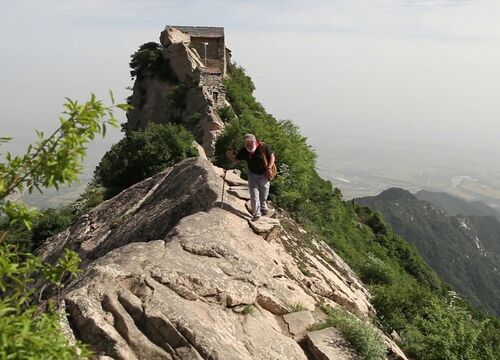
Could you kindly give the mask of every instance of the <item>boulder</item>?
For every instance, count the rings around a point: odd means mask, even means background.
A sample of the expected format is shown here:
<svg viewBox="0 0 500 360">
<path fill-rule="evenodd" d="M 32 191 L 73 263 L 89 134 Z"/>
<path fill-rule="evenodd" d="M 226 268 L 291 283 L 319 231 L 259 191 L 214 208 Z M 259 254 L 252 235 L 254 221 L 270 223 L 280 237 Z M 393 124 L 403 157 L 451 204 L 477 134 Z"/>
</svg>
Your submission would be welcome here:
<svg viewBox="0 0 500 360">
<path fill-rule="evenodd" d="M 174 85 L 167 81 L 163 81 L 157 78 L 144 78 L 135 82 L 131 102 L 132 108 L 127 113 L 127 129 L 133 131 L 145 128 L 150 123 L 155 123 L 159 124 L 167 122 L 171 114 L 171 110 L 168 106 L 168 97 Z"/>
<path fill-rule="evenodd" d="M 174 226 L 185 216 L 212 208 L 220 198 L 222 190 L 222 180 L 216 175 L 210 162 L 201 158 L 192 158 L 180 162 L 174 166 L 160 173 L 133 186 L 95 208 L 81 218 L 72 226 L 45 243 L 39 251 L 39 255 L 48 261 L 52 261 L 61 256 L 64 247 L 76 250 L 85 264 L 101 257 L 112 250 L 133 242 L 143 242 L 158 239 L 163 239 Z M 228 196 L 227 201 L 231 200 Z"/>
<path fill-rule="evenodd" d="M 240 174 L 237 174 L 235 170 L 228 170 L 226 176 L 226 181 L 229 185 L 234 186 L 244 186 L 248 187 L 248 181 L 245 180 L 240 177 Z"/>
<path fill-rule="evenodd" d="M 208 160 L 207 156 L 204 149 L 200 144 L 195 141 L 193 143 L 193 147 L 194 147 L 198 150 L 199 156 L 203 159 Z"/>
<path fill-rule="evenodd" d="M 283 315 L 283 319 L 287 325 L 290 333 L 294 336 L 295 339 L 301 339 L 305 335 L 307 331 L 315 322 L 315 320 L 312 314 L 309 310 L 303 310 L 301 311 L 295 312 Z"/>
<path fill-rule="evenodd" d="M 182 43 L 183 43 L 189 46 L 191 41 L 190 36 L 190 35 L 183 32 L 174 27 L 169 27 L 160 33 L 160 42 L 162 46 L 167 47 L 173 44 Z"/>
<path fill-rule="evenodd" d="M 250 194 L 248 186 L 233 186 L 229 188 L 228 192 L 233 195 L 236 196 L 241 199 L 245 200 L 249 200 L 250 198 Z"/>
<path fill-rule="evenodd" d="M 275 227 L 280 227 L 280 223 L 278 219 L 270 218 L 266 216 L 261 216 L 261 217 L 255 220 L 249 220 L 250 227 L 258 234 L 262 234 L 271 232 Z"/>
<path fill-rule="evenodd" d="M 163 55 L 165 59 L 169 61 L 171 68 L 179 81 L 186 83 L 192 81 L 195 77 L 194 72 L 198 66 L 203 66 L 201 61 L 192 51 L 187 45 L 181 42 L 173 44 L 164 49 Z"/>
<path fill-rule="evenodd" d="M 361 359 L 350 346 L 348 342 L 344 339 L 339 330 L 332 328 L 327 328 L 325 329 L 311 332 L 307 334 L 307 340 L 309 348 L 314 357 L 314 360 L 361 360 Z"/>
</svg>

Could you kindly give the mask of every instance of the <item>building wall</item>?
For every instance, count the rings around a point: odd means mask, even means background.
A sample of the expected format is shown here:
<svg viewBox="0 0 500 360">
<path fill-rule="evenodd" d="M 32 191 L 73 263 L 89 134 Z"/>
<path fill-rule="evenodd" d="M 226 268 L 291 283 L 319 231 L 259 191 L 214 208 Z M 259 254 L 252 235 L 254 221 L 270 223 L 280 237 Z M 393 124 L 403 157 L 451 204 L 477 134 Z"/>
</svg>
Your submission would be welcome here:
<svg viewBox="0 0 500 360">
<path fill-rule="evenodd" d="M 207 59 L 215 59 L 224 60 L 224 53 L 225 49 L 224 44 L 224 38 L 209 38 L 195 37 L 191 37 L 191 47 L 194 47 L 200 56 L 203 61 L 205 52 L 204 45 L 203 43 L 208 42 L 207 49 Z"/>
<path fill-rule="evenodd" d="M 215 107 L 221 107 L 225 106 L 225 98 L 226 94 L 224 85 L 223 84 L 223 74 L 202 74 L 200 80 L 200 85 L 207 89 L 210 94 L 211 94 L 213 98 L 215 103 Z"/>
</svg>

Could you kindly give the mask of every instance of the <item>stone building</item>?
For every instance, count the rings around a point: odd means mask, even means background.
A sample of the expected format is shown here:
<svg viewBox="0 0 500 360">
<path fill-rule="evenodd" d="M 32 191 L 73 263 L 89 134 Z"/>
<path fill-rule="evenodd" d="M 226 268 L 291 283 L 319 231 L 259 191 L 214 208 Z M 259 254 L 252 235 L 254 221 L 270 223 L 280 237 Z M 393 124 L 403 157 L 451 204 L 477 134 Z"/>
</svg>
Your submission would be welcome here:
<svg viewBox="0 0 500 360">
<path fill-rule="evenodd" d="M 230 53 L 225 44 L 223 27 L 184 26 L 171 25 L 167 25 L 161 37 L 163 46 L 164 40 L 177 30 L 186 35 L 186 37 L 180 40 L 189 46 L 192 51 L 199 57 L 202 65 L 198 67 L 199 73 L 198 81 L 212 96 L 216 107 L 225 106 L 225 90 L 223 84 L 223 79 L 227 73 L 227 63 L 230 57 Z"/>
<path fill-rule="evenodd" d="M 160 34 L 160 42 L 162 46 L 161 59 L 163 68 L 170 76 L 154 74 L 140 78 L 136 78 L 129 104 L 134 107 L 127 112 L 127 123 L 126 128 L 131 131 L 145 128 L 149 124 L 181 123 L 194 135 L 195 139 L 203 148 L 208 157 L 213 156 L 215 141 L 222 132 L 225 125 L 219 114 L 219 109 L 229 105 L 226 99 L 226 93 L 223 79 L 227 74 L 227 64 L 230 52 L 225 46 L 224 39 L 224 29 L 220 27 L 207 27 L 173 26 L 168 25 Z"/>
</svg>

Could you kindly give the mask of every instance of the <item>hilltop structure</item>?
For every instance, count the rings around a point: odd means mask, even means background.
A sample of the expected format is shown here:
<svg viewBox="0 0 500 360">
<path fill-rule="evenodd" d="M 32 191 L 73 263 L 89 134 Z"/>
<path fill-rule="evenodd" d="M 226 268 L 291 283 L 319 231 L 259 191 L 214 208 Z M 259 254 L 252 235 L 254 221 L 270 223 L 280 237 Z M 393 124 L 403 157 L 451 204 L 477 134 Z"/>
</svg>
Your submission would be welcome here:
<svg viewBox="0 0 500 360">
<path fill-rule="evenodd" d="M 226 93 L 223 80 L 227 75 L 227 67 L 230 57 L 230 51 L 225 47 L 224 28 L 219 27 L 178 26 L 167 25 L 160 35 L 160 41 L 162 48 L 160 55 L 162 74 L 151 73 L 136 78 L 130 103 L 134 108 L 127 114 L 128 120 L 126 127 L 129 130 L 138 130 L 145 127 L 150 123 L 162 124 L 167 123 L 180 123 L 193 133 L 199 145 L 200 143 L 209 157 L 213 154 L 215 141 L 224 128 L 224 123 L 218 113 L 219 109 L 230 105 L 226 99 Z"/>
<path fill-rule="evenodd" d="M 227 63 L 230 58 L 230 51 L 225 47 L 224 31 L 223 27 L 182 26 L 177 26 L 167 25 L 160 36 L 160 42 L 164 47 L 168 47 L 172 42 L 179 41 L 188 46 L 197 56 L 201 60 L 201 64 L 197 64 L 196 72 L 197 78 L 201 86 L 205 88 L 211 95 L 217 107 L 225 105 L 225 89 L 223 85 L 223 79 L 227 74 Z"/>
</svg>

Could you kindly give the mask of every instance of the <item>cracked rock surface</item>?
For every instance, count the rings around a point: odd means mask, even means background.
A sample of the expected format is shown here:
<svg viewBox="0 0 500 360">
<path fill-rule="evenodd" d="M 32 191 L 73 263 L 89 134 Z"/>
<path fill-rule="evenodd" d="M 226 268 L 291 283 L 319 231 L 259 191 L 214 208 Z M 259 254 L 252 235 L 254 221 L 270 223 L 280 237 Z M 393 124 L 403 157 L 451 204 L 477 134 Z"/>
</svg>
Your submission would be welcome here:
<svg viewBox="0 0 500 360">
<path fill-rule="evenodd" d="M 327 246 L 311 237 L 306 242 L 297 236 L 309 236 L 297 225 L 277 211 L 277 221 L 286 222 L 288 226 L 277 226 L 267 234 L 259 234 L 249 224 L 245 201 L 228 193 L 229 186 L 225 186 L 224 207 L 220 207 L 223 180 L 209 161 L 198 158 L 186 160 L 130 188 L 95 208 L 68 229 L 47 241 L 40 253 L 47 260 L 56 259 L 65 246 L 77 251 L 83 259 L 83 271 L 77 279 L 67 285 L 62 295 L 68 313 L 69 324 L 76 338 L 89 344 L 98 358 L 127 359 L 224 360 L 253 359 L 272 360 L 310 359 L 312 355 L 297 343 L 312 322 L 318 320 L 319 304 L 340 305 L 361 317 L 372 317 L 375 311 L 369 301 L 370 295 L 347 265 Z M 300 306 L 301 313 L 290 314 L 294 307 Z"/>
</svg>

